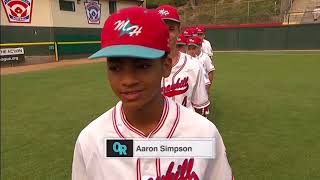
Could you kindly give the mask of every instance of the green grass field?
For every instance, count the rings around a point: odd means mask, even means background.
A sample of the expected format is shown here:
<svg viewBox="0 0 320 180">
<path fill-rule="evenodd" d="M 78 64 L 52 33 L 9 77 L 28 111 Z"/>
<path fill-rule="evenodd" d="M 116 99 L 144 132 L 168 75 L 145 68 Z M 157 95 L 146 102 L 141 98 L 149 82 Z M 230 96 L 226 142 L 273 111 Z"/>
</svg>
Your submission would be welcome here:
<svg viewBox="0 0 320 180">
<path fill-rule="evenodd" d="M 309 179 L 316 180 L 320 179 L 320 80 L 320 53 L 303 52 L 293 53 L 217 53 L 215 62 L 216 66 L 216 83 L 211 96 L 214 106 L 210 117 L 219 129 L 224 139 L 230 163 L 237 180 L 304 180 Z M 18 179 L 29 180 L 55 180 L 70 179 L 74 143 L 78 134 L 88 123 L 113 106 L 117 101 L 107 82 L 104 63 L 81 65 L 39 72 L 33 72 L 13 75 L 1 76 L 1 179 L 12 180 Z"/>
</svg>

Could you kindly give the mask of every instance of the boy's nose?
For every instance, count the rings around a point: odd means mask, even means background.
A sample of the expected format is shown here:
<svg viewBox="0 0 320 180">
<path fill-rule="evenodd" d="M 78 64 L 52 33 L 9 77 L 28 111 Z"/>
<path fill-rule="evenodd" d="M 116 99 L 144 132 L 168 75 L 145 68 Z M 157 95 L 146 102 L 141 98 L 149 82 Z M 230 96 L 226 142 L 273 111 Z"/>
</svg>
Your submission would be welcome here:
<svg viewBox="0 0 320 180">
<path fill-rule="evenodd" d="M 134 71 L 134 70 L 131 69 L 127 69 L 125 73 L 123 75 L 121 80 L 121 84 L 126 87 L 131 87 L 137 85 L 139 81 L 138 80 L 136 77 L 137 77 Z"/>
</svg>

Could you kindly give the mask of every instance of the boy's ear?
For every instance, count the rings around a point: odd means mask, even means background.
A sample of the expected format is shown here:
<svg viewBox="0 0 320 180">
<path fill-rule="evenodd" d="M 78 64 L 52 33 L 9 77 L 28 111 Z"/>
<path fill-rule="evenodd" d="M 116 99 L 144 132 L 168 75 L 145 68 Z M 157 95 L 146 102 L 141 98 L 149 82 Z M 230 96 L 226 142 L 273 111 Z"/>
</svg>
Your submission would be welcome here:
<svg viewBox="0 0 320 180">
<path fill-rule="evenodd" d="M 163 77 L 165 78 L 169 77 L 170 73 L 171 75 L 172 64 L 172 60 L 168 55 L 167 57 L 163 59 L 163 66 L 162 64 L 163 72 Z"/>
</svg>

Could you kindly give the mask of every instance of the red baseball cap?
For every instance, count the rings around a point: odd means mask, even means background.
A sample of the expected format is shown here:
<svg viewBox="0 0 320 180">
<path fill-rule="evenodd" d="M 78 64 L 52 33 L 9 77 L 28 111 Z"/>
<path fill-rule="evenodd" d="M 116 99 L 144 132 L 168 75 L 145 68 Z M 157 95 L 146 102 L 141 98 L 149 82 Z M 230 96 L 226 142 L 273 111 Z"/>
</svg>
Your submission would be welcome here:
<svg viewBox="0 0 320 180">
<path fill-rule="evenodd" d="M 189 30 L 189 34 L 192 36 L 197 36 L 198 35 L 197 30 L 195 27 L 190 27 Z"/>
<path fill-rule="evenodd" d="M 180 17 L 178 11 L 176 7 L 169 5 L 163 5 L 159 6 L 156 10 L 162 19 L 173 20 L 171 21 L 179 22 L 180 24 L 181 20 L 180 22 Z"/>
<path fill-rule="evenodd" d="M 179 45 L 187 45 L 187 38 L 182 34 L 181 33 L 177 39 L 177 40 L 176 44 Z"/>
<path fill-rule="evenodd" d="M 205 27 L 203 26 L 198 26 L 197 28 L 196 26 L 197 34 L 204 34 L 205 30 Z"/>
<path fill-rule="evenodd" d="M 183 35 L 187 38 L 193 36 L 190 30 L 190 28 L 187 28 L 183 31 Z"/>
<path fill-rule="evenodd" d="M 145 8 L 141 7 L 131 7 L 120 10 L 116 13 L 112 14 L 106 21 L 102 30 L 101 37 L 101 50 L 100 50 L 89 57 L 91 59 L 105 57 L 132 57 L 148 59 L 154 59 L 161 58 L 166 52 L 170 52 L 169 43 L 169 31 L 167 26 L 155 11 L 151 11 Z"/>
<path fill-rule="evenodd" d="M 194 36 L 189 38 L 188 39 L 187 44 L 189 45 L 193 45 L 199 47 L 201 47 L 202 43 L 202 41 L 200 37 Z"/>
</svg>

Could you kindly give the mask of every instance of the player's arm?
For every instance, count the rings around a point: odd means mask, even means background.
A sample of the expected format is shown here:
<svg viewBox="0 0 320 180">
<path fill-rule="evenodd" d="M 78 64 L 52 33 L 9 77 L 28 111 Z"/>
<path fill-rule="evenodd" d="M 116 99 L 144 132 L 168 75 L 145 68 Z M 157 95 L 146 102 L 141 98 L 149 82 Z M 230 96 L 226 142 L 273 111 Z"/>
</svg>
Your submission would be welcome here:
<svg viewBox="0 0 320 180">
<path fill-rule="evenodd" d="M 204 73 L 201 69 L 200 66 L 198 66 L 196 72 L 196 79 L 197 77 L 196 83 L 194 87 L 193 93 L 191 99 L 192 105 L 197 113 L 201 114 L 201 115 L 205 116 L 205 108 L 209 106 L 210 103 L 209 100 L 208 96 L 204 79 Z"/>
<path fill-rule="evenodd" d="M 214 70 L 212 70 L 212 71 L 208 73 L 209 80 L 211 84 L 212 84 L 212 83 L 214 79 Z"/>
<path fill-rule="evenodd" d="M 215 158 L 211 160 L 209 160 L 208 165 L 205 172 L 205 176 L 204 179 L 210 179 L 229 180 L 233 180 L 232 170 L 230 166 L 227 158 L 226 151 L 222 138 L 217 129 L 216 131 L 214 137 L 215 137 L 216 149 Z"/>
<path fill-rule="evenodd" d="M 207 43 L 208 55 L 211 57 L 209 58 L 213 57 L 213 49 L 210 42 L 208 40 Z"/>
<path fill-rule="evenodd" d="M 211 85 L 214 79 L 214 73 L 215 69 L 214 65 L 213 65 L 210 57 L 208 56 L 206 56 L 206 58 L 204 60 L 205 69 L 208 74 L 208 78 L 209 78 Z"/>
<path fill-rule="evenodd" d="M 87 178 L 85 162 L 84 161 L 81 146 L 80 144 L 77 140 L 75 147 L 73 159 L 72 168 L 72 180 L 89 180 L 88 176 Z"/>
</svg>

